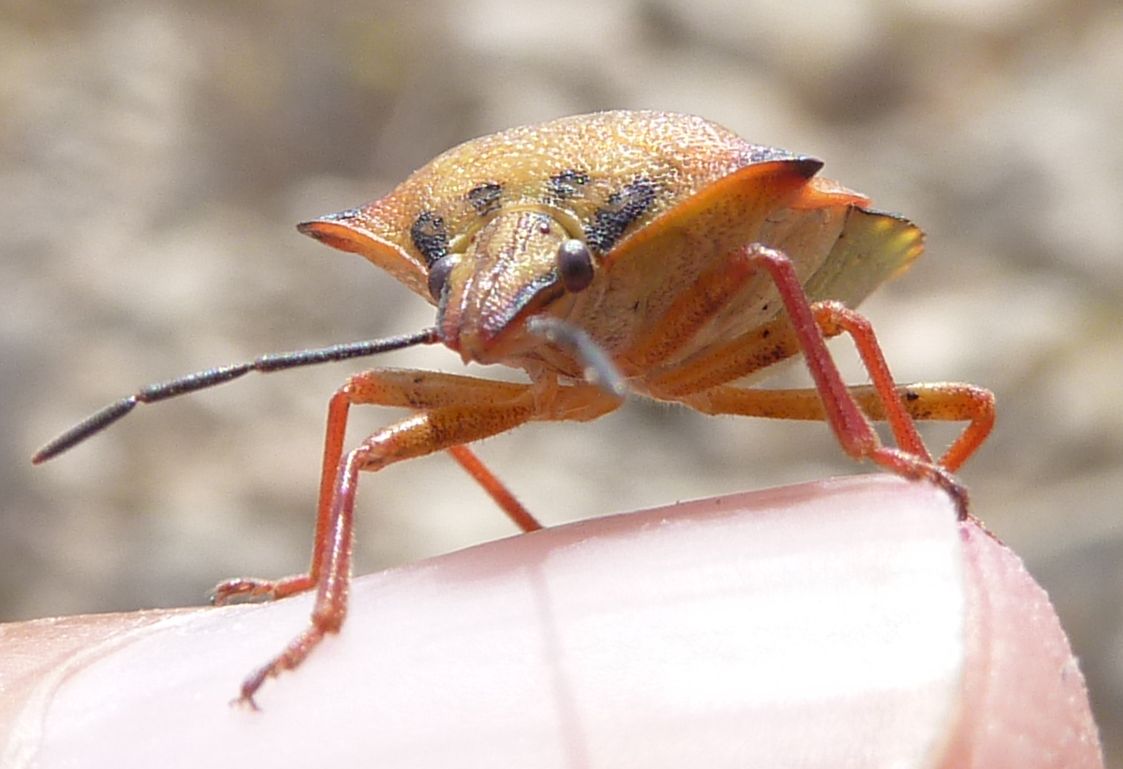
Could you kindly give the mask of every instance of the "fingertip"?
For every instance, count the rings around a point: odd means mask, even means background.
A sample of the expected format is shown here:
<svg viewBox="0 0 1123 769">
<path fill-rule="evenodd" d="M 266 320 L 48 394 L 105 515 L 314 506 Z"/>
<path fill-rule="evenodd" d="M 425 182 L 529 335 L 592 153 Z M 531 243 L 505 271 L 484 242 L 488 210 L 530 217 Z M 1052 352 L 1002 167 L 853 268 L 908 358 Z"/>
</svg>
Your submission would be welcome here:
<svg viewBox="0 0 1123 769">
<path fill-rule="evenodd" d="M 1102 750 L 1083 675 L 1047 593 L 1033 579 L 1018 556 L 978 526 L 967 520 L 961 524 L 967 607 L 967 652 L 959 723 L 942 766 L 1033 769 L 1039 767 L 1103 767 Z"/>
<path fill-rule="evenodd" d="M 278 766 L 338 763 L 399 748 L 413 766 L 447 766 L 481 748 L 510 765 L 548 766 L 559 756 L 580 754 L 609 765 L 793 766 L 1102 767 L 1102 759 L 1082 677 L 1048 599 L 1011 552 L 970 522 L 957 525 L 952 501 L 935 486 L 870 475 L 744 494 L 585 521 L 504 540 L 354 581 L 349 621 L 297 670 L 272 679 L 262 691 L 263 714 L 224 706 L 245 674 L 278 649 L 307 623 L 311 595 L 261 605 L 194 611 L 138 628 L 109 654 L 88 656 L 37 722 L 42 755 L 81 757 L 84 765 L 119 762 L 127 754 L 140 766 L 173 755 L 209 766 L 244 765 L 246 755 Z M 338 741 L 341 724 L 364 724 Z"/>
</svg>

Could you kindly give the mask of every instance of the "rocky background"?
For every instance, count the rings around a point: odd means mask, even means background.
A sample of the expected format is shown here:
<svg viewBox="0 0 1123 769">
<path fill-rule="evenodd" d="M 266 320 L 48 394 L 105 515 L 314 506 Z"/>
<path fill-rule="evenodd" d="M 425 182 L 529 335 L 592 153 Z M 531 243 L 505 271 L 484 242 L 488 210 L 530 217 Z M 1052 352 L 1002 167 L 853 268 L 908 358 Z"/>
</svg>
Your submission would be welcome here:
<svg viewBox="0 0 1123 769">
<path fill-rule="evenodd" d="M 274 351 L 404 332 L 432 322 L 431 308 L 358 257 L 333 251 L 295 233 L 292 223 L 375 198 L 448 145 L 511 125 L 604 108 L 654 108 L 700 113 L 750 138 L 822 157 L 831 176 L 908 215 L 928 230 L 928 252 L 909 274 L 866 303 L 899 380 L 965 379 L 994 389 L 1000 408 L 997 432 L 964 472 L 977 512 L 1020 554 L 1054 599 L 1080 656 L 1115 766 L 1123 744 L 1123 184 L 1123 8 L 1108 0 L 915 0 L 873 2 L 704 0 L 393 2 L 387 0 L 195 2 L 0 0 L 0 619 L 199 603 L 214 582 L 235 574 L 280 575 L 303 569 L 308 551 L 326 400 L 358 363 L 258 378 L 138 412 L 63 459 L 33 470 L 27 458 L 39 444 L 90 411 L 146 382 Z M 750 422 L 634 403 L 592 425 L 534 425 L 484 444 L 481 452 L 535 512 L 550 522 L 856 471 L 821 425 Z M 510 525 L 445 455 L 391 468 L 362 486 L 357 569 L 369 571 L 513 533 Z M 447 350 L 394 354 L 385 364 L 461 368 Z M 394 418 L 390 412 L 359 410 L 351 440 Z M 838 345 L 854 382 L 862 378 L 843 342 Z M 941 426 L 926 433 L 938 444 L 955 434 Z"/>
</svg>

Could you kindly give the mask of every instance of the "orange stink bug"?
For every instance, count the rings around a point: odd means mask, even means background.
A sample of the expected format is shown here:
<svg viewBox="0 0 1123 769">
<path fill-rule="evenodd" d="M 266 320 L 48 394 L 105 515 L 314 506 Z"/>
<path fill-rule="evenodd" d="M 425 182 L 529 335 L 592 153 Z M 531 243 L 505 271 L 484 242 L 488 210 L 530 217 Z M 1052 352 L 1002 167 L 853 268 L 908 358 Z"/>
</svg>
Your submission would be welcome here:
<svg viewBox="0 0 1123 769">
<path fill-rule="evenodd" d="M 354 502 L 360 472 L 446 449 L 524 531 L 541 526 L 467 446 L 530 421 L 592 420 L 619 407 L 627 394 L 682 404 L 705 413 L 828 421 L 846 453 L 906 477 L 932 480 L 950 492 L 966 517 L 966 494 L 952 474 L 985 439 L 994 421 L 993 395 L 977 387 L 948 383 L 895 385 L 868 321 L 851 310 L 879 284 L 905 270 L 923 249 L 923 234 L 901 216 L 871 210 L 866 196 L 815 176 L 823 164 L 816 159 L 748 142 L 698 116 L 620 111 L 570 117 L 475 139 L 443 153 L 378 201 L 300 224 L 299 230 L 337 248 L 359 253 L 436 307 L 436 323 L 413 334 L 258 358 L 152 385 L 103 409 L 41 449 L 32 460 L 38 463 L 57 455 L 121 418 L 136 406 L 219 384 L 245 374 L 340 360 L 423 344 L 443 344 L 467 361 L 521 368 L 529 382 L 499 382 L 430 371 L 379 369 L 353 375 L 330 399 L 313 555 L 308 572 L 275 581 L 235 579 L 216 587 L 217 604 L 238 597 L 281 597 L 317 588 L 311 623 L 286 649 L 244 680 L 240 699 L 249 705 L 265 679 L 298 665 L 327 632 L 338 632 L 346 615 Z M 414 415 L 378 431 L 345 453 L 343 441 L 349 408 L 356 403 L 412 408 Z M 798 390 L 758 390 L 740 381 L 802 352 L 816 386 Z M 872 385 L 849 387 L 843 382 L 823 340 L 844 332 L 854 338 Z M 939 460 L 933 460 L 915 428 L 915 419 L 966 420 L 969 425 Z M 889 421 L 896 447 L 882 445 L 869 419 Z"/>
</svg>

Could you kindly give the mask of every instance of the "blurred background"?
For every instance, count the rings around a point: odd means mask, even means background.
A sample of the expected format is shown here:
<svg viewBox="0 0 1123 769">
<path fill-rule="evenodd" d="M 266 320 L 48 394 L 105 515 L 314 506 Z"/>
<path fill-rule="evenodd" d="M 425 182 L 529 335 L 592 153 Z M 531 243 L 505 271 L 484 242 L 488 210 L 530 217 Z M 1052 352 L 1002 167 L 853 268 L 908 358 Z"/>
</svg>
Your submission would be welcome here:
<svg viewBox="0 0 1123 769">
<path fill-rule="evenodd" d="M 326 400 L 359 362 L 255 378 L 137 412 L 114 429 L 42 468 L 29 465 L 31 451 L 89 412 L 145 383 L 263 353 L 410 331 L 433 322 L 430 307 L 357 256 L 333 251 L 295 233 L 293 223 L 378 197 L 441 150 L 479 134 L 567 114 L 609 108 L 653 108 L 700 113 L 752 140 L 822 157 L 825 175 L 871 195 L 883 207 L 905 212 L 928 232 L 928 254 L 866 304 L 898 380 L 965 380 L 991 387 L 999 400 L 995 434 L 961 475 L 972 489 L 974 510 L 1021 555 L 1055 601 L 1081 661 L 1115 766 L 1123 743 L 1123 265 L 1123 8 L 1108 0 L 911 0 L 877 2 L 697 0 L 406 2 L 89 2 L 0 0 L 0 598 L 0 619 L 199 603 L 216 580 L 239 575 L 279 576 L 304 569 L 309 548 Z M 590 425 L 533 425 L 483 444 L 481 453 L 536 514 L 551 522 L 856 471 L 824 426 L 710 418 L 675 409 L 633 403 Z M 370 571 L 513 533 L 511 526 L 447 455 L 394 466 L 361 486 L 357 570 Z M 453 353 L 434 349 L 389 355 L 379 364 L 462 369 Z M 355 414 L 350 442 L 397 416 L 372 408 Z M 844 343 L 835 344 L 853 382 L 863 379 Z M 925 433 L 941 446 L 956 434 L 944 425 Z M 794 367 L 783 383 L 805 381 Z"/>
</svg>

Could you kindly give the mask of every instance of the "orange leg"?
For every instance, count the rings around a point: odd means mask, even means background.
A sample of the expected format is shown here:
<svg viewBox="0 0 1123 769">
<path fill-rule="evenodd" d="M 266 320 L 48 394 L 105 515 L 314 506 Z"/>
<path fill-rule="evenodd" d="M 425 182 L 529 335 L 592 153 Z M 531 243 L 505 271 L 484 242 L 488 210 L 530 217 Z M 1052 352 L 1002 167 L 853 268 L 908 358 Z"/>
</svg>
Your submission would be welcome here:
<svg viewBox="0 0 1123 769">
<path fill-rule="evenodd" d="M 968 425 L 955 441 L 948 447 L 938 461 L 939 465 L 955 473 L 987 438 L 995 423 L 995 397 L 989 390 L 965 383 L 942 382 L 938 383 L 915 383 L 897 387 L 901 401 L 909 415 L 915 420 L 968 421 Z M 871 397 L 867 394 L 858 394 L 863 408 L 872 419 L 885 419 L 880 397 Z"/>
<path fill-rule="evenodd" d="M 762 371 L 801 352 L 800 342 L 787 316 L 780 316 L 731 341 L 715 347 L 693 359 L 688 364 L 672 369 L 649 380 L 649 389 L 660 397 L 673 400 Z"/>
<path fill-rule="evenodd" d="M 354 502 L 358 471 L 375 471 L 395 462 L 443 450 L 449 450 L 524 531 L 541 527 L 464 444 L 505 431 L 531 420 L 590 420 L 619 406 L 619 401 L 590 386 L 542 387 L 413 370 L 384 370 L 356 375 L 332 397 L 329 405 L 320 496 L 312 560 L 308 573 L 276 580 L 238 579 L 221 584 L 214 593 L 218 604 L 240 595 L 278 598 L 316 587 L 317 595 L 310 626 L 279 655 L 245 679 L 240 700 L 256 708 L 253 697 L 266 678 L 297 666 L 326 633 L 337 631 L 345 617 L 349 584 Z M 368 403 L 413 408 L 421 412 L 379 431 L 344 456 L 342 449 L 350 405 Z"/>
<path fill-rule="evenodd" d="M 410 370 L 384 370 L 361 375 L 362 381 L 350 385 L 351 402 L 425 409 L 456 405 L 490 405 L 519 397 L 530 390 L 530 385 L 480 379 L 437 372 L 422 372 Z M 447 449 L 454 459 L 479 484 L 518 527 L 525 532 L 541 529 L 541 524 L 467 446 L 461 445 Z M 593 419 L 616 407 L 616 400 L 602 398 L 591 389 L 578 387 L 550 391 L 556 395 L 550 404 L 554 409 L 551 418 L 574 420 Z"/>
<path fill-rule="evenodd" d="M 970 385 L 955 383 L 916 383 L 896 387 L 899 402 L 913 420 L 968 421 L 968 426 L 937 461 L 939 465 L 954 473 L 982 443 L 994 425 L 994 397 L 989 391 Z M 683 399 L 684 403 L 704 413 L 781 419 L 825 421 L 827 417 L 820 394 L 814 389 L 756 389 L 722 385 Z M 887 419 L 880 394 L 873 386 L 850 386 L 850 392 L 868 417 L 875 420 Z"/>
<path fill-rule="evenodd" d="M 525 384 L 493 381 L 441 373 L 395 370 L 377 371 L 378 376 L 360 375 L 362 382 L 353 381 L 349 386 L 351 403 L 358 403 L 428 409 L 454 405 L 486 405 L 515 398 L 527 392 L 530 386 Z M 525 532 L 541 529 L 541 524 L 467 446 L 452 446 L 448 451 L 457 462 L 489 495 L 518 527 Z M 333 467 L 337 465 L 341 455 L 337 453 Z"/>
<path fill-rule="evenodd" d="M 240 701 L 256 709 L 254 695 L 267 678 L 298 666 L 327 633 L 337 632 L 346 616 L 351 567 L 354 504 L 360 471 L 375 471 L 395 462 L 424 455 L 506 431 L 535 417 L 534 405 L 529 398 L 499 407 L 464 406 L 443 408 L 417 414 L 379 431 L 343 457 L 333 485 L 333 494 L 322 539 L 315 547 L 319 560 L 312 568 L 307 578 L 315 583 L 317 590 L 310 625 L 278 655 L 253 673 L 242 683 Z"/>
<path fill-rule="evenodd" d="M 308 572 L 279 579 L 239 578 L 220 583 L 212 592 L 212 601 L 218 605 L 245 598 L 277 599 L 308 590 L 317 584 L 325 547 L 336 472 L 342 458 L 348 412 L 351 405 L 382 405 L 425 410 L 453 406 L 492 406 L 530 395 L 532 385 L 413 370 L 386 369 L 364 372 L 353 377 L 333 396 L 329 404 L 312 559 Z M 542 418 L 583 421 L 595 418 L 617 407 L 618 401 L 603 396 L 595 387 L 562 387 L 550 389 L 551 396 L 542 400 Z M 454 458 L 484 489 L 521 530 L 529 532 L 543 527 L 467 446 L 453 446 L 448 449 Z"/>
<path fill-rule="evenodd" d="M 815 304 L 811 306 L 816 322 L 823 333 L 818 339 L 844 331 L 852 337 L 877 393 L 881 396 L 886 419 L 889 423 L 899 449 L 931 464 L 932 459 L 917 430 L 914 422 L 895 393 L 895 384 L 869 321 L 865 317 L 837 302 L 830 301 Z M 833 359 L 827 354 L 833 367 Z"/>
<path fill-rule="evenodd" d="M 215 605 L 224 605 L 234 600 L 266 598 L 272 600 L 306 591 L 316 586 L 324 558 L 336 470 L 341 459 L 349 409 L 352 402 L 346 385 L 334 394 L 329 403 L 316 521 L 313 539 L 313 551 L 308 572 L 273 580 L 257 578 L 238 578 L 225 581 L 216 586 L 212 592 L 211 599 Z"/>
<path fill-rule="evenodd" d="M 226 581 L 218 585 L 212 593 L 212 602 L 219 606 L 237 599 L 278 599 L 316 587 L 327 541 L 328 523 L 337 470 L 341 460 L 350 405 L 376 405 L 420 409 L 430 409 L 454 405 L 467 406 L 493 404 L 514 399 L 525 394 L 531 386 L 527 384 L 500 382 L 447 374 L 410 370 L 387 369 L 364 372 L 354 376 L 331 397 L 328 412 L 312 556 L 308 572 L 279 579 L 241 578 Z M 468 448 L 464 447 L 453 456 L 484 488 L 519 527 L 526 531 L 541 527 L 533 517 Z"/>
<path fill-rule="evenodd" d="M 746 252 L 754 265 L 768 271 L 779 291 L 788 316 L 746 336 L 761 351 L 746 357 L 735 347 L 728 345 L 695 365 L 693 369 L 648 383 L 653 395 L 688 402 L 691 396 L 791 355 L 791 335 L 803 354 L 822 403 L 826 419 L 847 454 L 858 459 L 868 459 L 895 473 L 912 478 L 927 478 L 945 488 L 957 502 L 961 516 L 966 517 L 966 491 L 946 468 L 933 463 L 912 422 L 896 394 L 896 389 L 869 325 L 862 317 L 836 303 L 827 302 L 812 306 L 808 301 L 793 265 L 787 256 L 771 248 L 755 244 Z M 852 333 L 900 446 L 896 448 L 883 446 L 869 421 L 845 384 L 826 346 L 824 334 L 833 335 L 842 331 Z M 773 333 L 779 338 L 766 341 Z M 723 355 L 732 358 L 732 362 L 723 360 Z"/>
<path fill-rule="evenodd" d="M 482 462 L 466 445 L 450 447 L 448 451 L 464 470 L 476 480 L 516 525 L 524 532 L 529 532 L 542 529 L 542 525 L 518 500 L 506 487 Z"/>
</svg>

